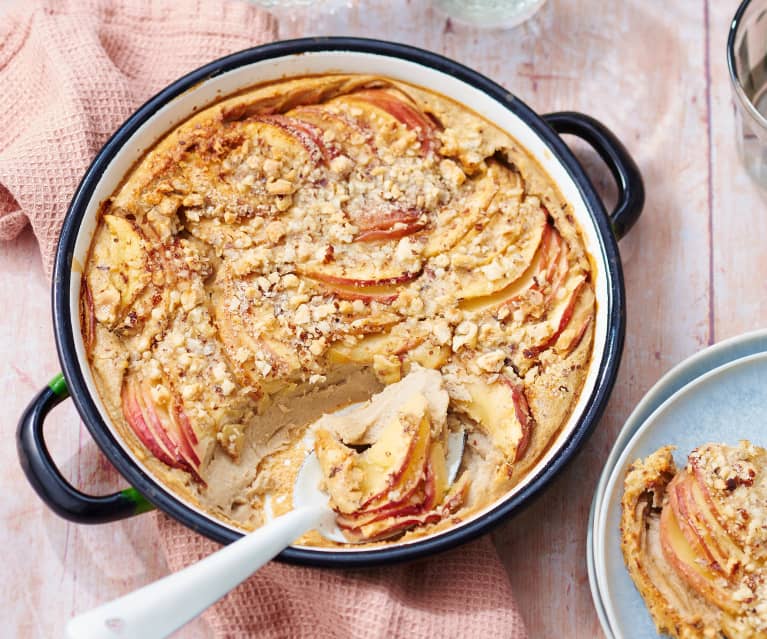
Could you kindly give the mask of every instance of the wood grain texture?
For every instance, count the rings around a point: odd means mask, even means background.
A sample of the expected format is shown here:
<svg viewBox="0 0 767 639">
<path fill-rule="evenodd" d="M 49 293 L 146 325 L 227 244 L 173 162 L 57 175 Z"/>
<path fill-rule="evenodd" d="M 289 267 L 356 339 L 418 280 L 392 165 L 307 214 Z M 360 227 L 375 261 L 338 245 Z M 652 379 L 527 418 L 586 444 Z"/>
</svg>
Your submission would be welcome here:
<svg viewBox="0 0 767 639">
<path fill-rule="evenodd" d="M 550 0 L 533 20 L 512 31 L 481 31 L 452 23 L 425 2 L 398 0 L 362 0 L 328 15 L 317 8 L 281 18 L 280 37 L 311 35 L 356 35 L 396 40 L 435 50 L 481 71 L 508 88 L 540 113 L 570 108 L 594 115 L 615 131 L 635 157 L 645 177 L 648 201 L 640 222 L 621 243 L 628 301 L 628 331 L 620 377 L 605 415 L 575 461 L 531 507 L 493 533 L 532 638 L 557 637 L 587 638 L 602 636 L 589 593 L 585 562 L 586 521 L 594 487 L 617 431 L 642 394 L 672 365 L 713 341 L 761 326 L 767 318 L 767 254 L 760 245 L 766 230 L 765 197 L 749 180 L 736 158 L 731 98 L 724 54 L 727 27 L 738 1 L 612 2 Z M 45 509 L 27 485 L 17 465 L 12 445 L 0 452 L 3 503 L 0 537 L 5 552 L 0 600 L 6 624 L 20 637 L 59 637 L 64 618 L 161 576 L 166 569 L 156 549 L 156 535 L 151 515 L 123 523 L 90 528 L 67 525 Z M 0 376 L 10 390 L 4 409 L 3 434 L 10 443 L 17 418 L 28 400 L 58 369 L 51 333 L 48 288 L 30 232 L 14 243 L 0 246 L 0 298 L 8 311 L 0 322 Z M 49 444 L 77 486 L 100 493 L 121 483 L 94 446 L 70 405 L 64 405 L 47 427 Z M 608 203 L 615 198 L 609 175 L 589 147 L 574 141 L 573 146 Z M 185 637 L 205 637 L 206 630 L 200 622 L 178 634 Z"/>
</svg>

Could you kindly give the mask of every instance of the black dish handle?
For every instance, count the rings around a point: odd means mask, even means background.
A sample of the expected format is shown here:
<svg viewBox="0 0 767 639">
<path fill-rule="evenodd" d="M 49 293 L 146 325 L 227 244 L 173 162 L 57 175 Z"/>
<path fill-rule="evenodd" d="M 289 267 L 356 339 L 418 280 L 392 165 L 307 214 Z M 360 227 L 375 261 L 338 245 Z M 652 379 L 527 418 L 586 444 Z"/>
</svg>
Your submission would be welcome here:
<svg viewBox="0 0 767 639">
<path fill-rule="evenodd" d="M 614 177 L 618 191 L 618 202 L 609 217 L 613 231 L 618 239 L 624 237 L 638 219 L 642 211 L 645 198 L 643 181 L 639 170 L 635 162 L 620 140 L 603 124 L 590 116 L 576 112 L 567 111 L 544 115 L 543 119 L 559 134 L 572 134 L 582 139 L 592 146 L 608 167 Z"/>
<path fill-rule="evenodd" d="M 153 505 L 133 487 L 105 496 L 92 496 L 84 494 L 69 484 L 53 461 L 43 439 L 43 422 L 51 410 L 70 395 L 62 375 L 58 374 L 30 403 L 19 421 L 17 432 L 17 450 L 22 468 L 28 480 L 41 499 L 55 512 L 64 519 L 78 523 L 95 524 L 120 520 L 153 509 Z"/>
</svg>

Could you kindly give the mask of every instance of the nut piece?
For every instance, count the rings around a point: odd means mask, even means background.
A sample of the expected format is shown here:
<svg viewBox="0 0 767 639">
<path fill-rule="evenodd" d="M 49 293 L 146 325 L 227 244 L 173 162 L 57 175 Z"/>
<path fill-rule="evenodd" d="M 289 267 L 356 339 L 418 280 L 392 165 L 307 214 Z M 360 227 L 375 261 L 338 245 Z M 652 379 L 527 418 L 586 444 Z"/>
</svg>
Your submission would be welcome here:
<svg viewBox="0 0 767 639">
<path fill-rule="evenodd" d="M 452 343 L 452 348 L 453 352 L 458 352 L 464 345 L 472 349 L 476 346 L 477 340 L 478 327 L 475 323 L 468 321 L 463 321 L 456 327 Z"/>
<path fill-rule="evenodd" d="M 243 424 L 226 424 L 217 435 L 217 439 L 221 445 L 231 457 L 237 460 L 243 448 L 244 442 Z"/>
<path fill-rule="evenodd" d="M 477 358 L 476 362 L 479 368 L 487 372 L 500 372 L 503 367 L 506 355 L 502 350 L 496 348 L 496 350 L 488 352 Z"/>
<path fill-rule="evenodd" d="M 348 156 L 340 155 L 331 160 L 329 165 L 332 172 L 341 177 L 346 177 L 351 171 L 354 165 L 353 161 Z"/>
<path fill-rule="evenodd" d="M 440 162 L 439 168 L 442 176 L 453 188 L 457 188 L 464 183 L 466 179 L 466 175 L 456 163 L 449 159 L 445 159 Z"/>
<path fill-rule="evenodd" d="M 265 229 L 266 235 L 269 241 L 276 244 L 281 239 L 285 236 L 286 232 L 286 227 L 282 222 L 278 221 L 272 221 L 267 225 Z"/>
<path fill-rule="evenodd" d="M 292 194 L 294 190 L 293 183 L 283 178 L 280 178 L 276 180 L 268 182 L 266 186 L 266 189 L 269 194 L 278 195 L 285 195 Z"/>
<path fill-rule="evenodd" d="M 376 375 L 381 382 L 388 385 L 400 381 L 402 373 L 400 360 L 396 356 L 392 355 L 385 356 L 380 354 L 376 354 L 373 359 L 373 368 Z"/>
</svg>

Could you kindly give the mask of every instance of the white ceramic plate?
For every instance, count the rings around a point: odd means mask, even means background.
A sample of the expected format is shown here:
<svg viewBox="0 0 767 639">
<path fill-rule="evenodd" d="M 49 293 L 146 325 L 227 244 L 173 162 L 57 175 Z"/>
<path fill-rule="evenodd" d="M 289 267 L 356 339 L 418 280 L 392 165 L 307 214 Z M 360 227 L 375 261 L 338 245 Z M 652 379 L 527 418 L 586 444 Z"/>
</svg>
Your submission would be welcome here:
<svg viewBox="0 0 767 639">
<path fill-rule="evenodd" d="M 625 446 L 609 476 L 601 508 L 597 514 L 593 538 L 596 585 L 610 632 L 615 638 L 650 639 L 658 636 L 649 614 L 624 565 L 619 538 L 620 501 L 626 467 L 637 458 L 646 456 L 664 445 L 672 444 L 678 447 L 675 457 L 678 465 L 682 466 L 689 452 L 697 446 L 709 442 L 737 443 L 741 439 L 749 439 L 758 444 L 767 444 L 767 382 L 767 353 L 758 353 L 725 364 L 702 375 L 673 394 L 641 425 Z"/>
<path fill-rule="evenodd" d="M 700 351 L 678 364 L 662 376 L 645 395 L 628 418 L 618 435 L 603 470 L 593 498 L 589 516 L 587 542 L 587 565 L 593 601 L 605 634 L 609 637 L 614 636 L 608 624 L 600 594 L 597 586 L 594 559 L 594 527 L 603 504 L 606 487 L 612 471 L 628 441 L 648 417 L 665 401 L 676 392 L 700 376 L 720 366 L 749 355 L 767 351 L 767 330 L 759 330 L 740 335 L 723 341 Z"/>
</svg>

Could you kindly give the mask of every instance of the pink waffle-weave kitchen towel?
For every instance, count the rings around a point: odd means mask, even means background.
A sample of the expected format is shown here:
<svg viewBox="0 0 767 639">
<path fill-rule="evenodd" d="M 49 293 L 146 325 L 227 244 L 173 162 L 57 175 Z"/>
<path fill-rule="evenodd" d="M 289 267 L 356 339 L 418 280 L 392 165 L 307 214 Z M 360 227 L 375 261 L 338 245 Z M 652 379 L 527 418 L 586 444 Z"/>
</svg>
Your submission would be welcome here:
<svg viewBox="0 0 767 639">
<path fill-rule="evenodd" d="M 269 15 L 247 3 L 218 0 L 9 0 L 0 11 L 0 240 L 11 240 L 30 222 L 40 244 L 44 268 L 50 273 L 56 240 L 65 210 L 83 172 L 104 141 L 135 108 L 163 86 L 184 73 L 219 56 L 275 38 L 276 25 Z M 454 551 L 416 564 L 352 571 L 334 571 L 270 564 L 204 614 L 215 637 L 363 638 L 499 637 L 521 639 L 527 635 L 515 606 L 510 584 L 489 537 Z M 162 515 L 157 515 L 159 544 L 174 572 L 215 550 L 216 545 Z"/>
</svg>

